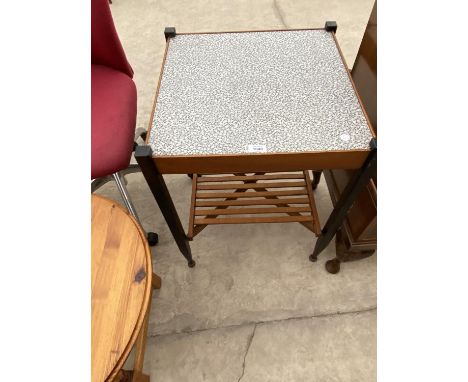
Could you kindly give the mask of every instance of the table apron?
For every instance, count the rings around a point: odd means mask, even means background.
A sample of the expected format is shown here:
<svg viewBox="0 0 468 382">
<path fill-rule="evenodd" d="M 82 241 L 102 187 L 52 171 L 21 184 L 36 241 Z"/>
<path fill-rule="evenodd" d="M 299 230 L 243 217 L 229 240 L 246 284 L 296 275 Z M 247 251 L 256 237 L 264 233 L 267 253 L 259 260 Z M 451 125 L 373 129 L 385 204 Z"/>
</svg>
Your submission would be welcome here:
<svg viewBox="0 0 468 382">
<path fill-rule="evenodd" d="M 307 170 L 340 169 L 356 169 L 360 168 L 369 154 L 369 150 L 353 150 L 349 151 L 310 152 L 306 153 L 257 154 L 237 155 L 192 156 L 153 156 L 154 163 L 159 173 L 164 174 L 189 174 L 193 173 L 206 174 L 215 174 L 245 172 L 273 172 Z"/>
</svg>

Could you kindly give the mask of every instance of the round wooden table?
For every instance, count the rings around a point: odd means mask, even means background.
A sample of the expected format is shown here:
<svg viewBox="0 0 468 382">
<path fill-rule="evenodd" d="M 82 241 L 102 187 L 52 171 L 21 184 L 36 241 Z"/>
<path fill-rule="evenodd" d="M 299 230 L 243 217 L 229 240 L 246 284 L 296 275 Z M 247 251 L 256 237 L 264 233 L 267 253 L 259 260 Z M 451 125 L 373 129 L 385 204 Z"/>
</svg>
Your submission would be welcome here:
<svg viewBox="0 0 468 382">
<path fill-rule="evenodd" d="M 159 288 L 161 284 L 160 278 L 152 272 L 151 253 L 144 232 L 132 216 L 122 207 L 114 201 L 92 194 L 92 257 L 91 261 L 92 303 L 92 382 L 99 382 L 120 380 L 149 381 L 149 377 L 142 373 L 147 326 L 153 288 Z M 131 350 L 136 343 L 136 354 L 133 372 L 121 371 L 121 369 Z"/>
</svg>

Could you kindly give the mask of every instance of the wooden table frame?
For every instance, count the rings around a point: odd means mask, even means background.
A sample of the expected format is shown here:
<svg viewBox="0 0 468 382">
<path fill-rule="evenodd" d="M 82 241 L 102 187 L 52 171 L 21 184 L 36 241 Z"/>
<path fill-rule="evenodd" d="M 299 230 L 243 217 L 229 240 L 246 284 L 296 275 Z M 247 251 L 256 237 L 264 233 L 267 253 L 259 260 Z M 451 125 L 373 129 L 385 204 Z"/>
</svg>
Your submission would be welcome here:
<svg viewBox="0 0 468 382">
<path fill-rule="evenodd" d="M 335 35 L 336 29 L 336 22 L 327 22 L 324 29 L 331 32 L 353 88 L 373 137 L 369 144 L 369 150 L 324 151 L 316 152 L 282 153 L 257 153 L 237 155 L 201 155 L 179 156 L 153 156 L 148 142 L 168 49 L 170 37 L 175 36 L 175 28 L 166 28 L 165 32 L 166 42 L 166 47 L 159 78 L 145 145 L 136 147 L 135 157 L 170 229 L 179 249 L 188 262 L 189 267 L 195 266 L 195 262 L 192 257 L 189 241 L 186 235 L 164 180 L 162 174 L 204 174 L 278 172 L 283 171 L 314 170 L 314 175 L 318 175 L 322 169 L 358 169 L 341 196 L 324 227 L 309 258 L 312 262 L 317 260 L 317 256 L 326 248 L 342 224 L 350 207 L 376 170 L 377 142 L 375 134 L 352 79 Z M 318 184 L 318 179 L 313 178 L 313 186 Z"/>
<path fill-rule="evenodd" d="M 133 370 L 116 369 L 117 373 L 108 379 L 109 382 L 149 382 L 150 380 L 149 376 L 143 373 L 144 360 L 146 344 L 149 316 L 151 309 L 151 305 L 153 289 L 161 289 L 161 278 L 153 272 L 151 279 L 151 284 L 149 300 L 149 304 L 135 343 L 135 355 L 133 367 Z"/>
<path fill-rule="evenodd" d="M 318 236 L 320 232 L 320 225 L 308 170 L 296 173 L 280 174 L 267 174 L 263 172 L 257 172 L 250 176 L 245 173 L 237 173 L 227 176 L 199 176 L 193 173 L 191 205 L 188 232 L 188 237 L 190 241 L 210 224 L 235 224 L 297 222 Z M 273 213 L 287 214 L 287 216 L 266 216 Z M 231 192 L 215 192 L 218 190 L 229 189 L 232 187 Z M 253 217 L 238 216 L 252 213 Z M 233 180 L 242 183 L 232 185 Z M 230 215 L 230 217 L 218 218 L 222 215 Z M 261 183 L 260 180 L 268 180 L 268 183 Z M 203 188 L 209 192 L 200 192 Z M 267 189 L 273 188 L 274 192 Z M 258 200 L 257 196 L 263 198 Z M 281 199 L 280 196 L 287 196 Z"/>
<path fill-rule="evenodd" d="M 146 239 L 146 235 L 137 220 L 126 209 L 116 202 L 100 195 L 92 194 L 92 199 L 111 206 L 109 209 L 114 209 L 118 210 L 120 216 L 124 216 L 133 223 L 133 225 L 144 248 L 144 255 L 146 262 L 146 268 L 142 268 L 136 273 L 134 282 L 138 277 L 138 282 L 142 282 L 146 277 L 146 285 L 140 310 L 131 334 L 128 339 L 115 363 L 105 377 L 105 382 L 149 382 L 149 376 L 143 373 L 143 368 L 149 316 L 151 307 L 153 289 L 161 289 L 161 278 L 153 271 L 152 258 L 152 254 Z M 133 370 L 124 370 L 122 369 L 133 347 L 135 350 L 135 356 Z M 99 331 L 95 336 L 99 339 Z M 95 292 L 99 295 L 100 292 Z"/>
</svg>

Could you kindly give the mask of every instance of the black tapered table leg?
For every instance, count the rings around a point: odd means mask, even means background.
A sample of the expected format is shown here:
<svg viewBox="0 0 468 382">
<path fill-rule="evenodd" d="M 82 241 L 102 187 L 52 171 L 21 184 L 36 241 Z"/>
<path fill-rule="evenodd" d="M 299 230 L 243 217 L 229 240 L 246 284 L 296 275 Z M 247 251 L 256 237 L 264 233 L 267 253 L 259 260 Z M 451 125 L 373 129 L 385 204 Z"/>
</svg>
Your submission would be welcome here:
<svg viewBox="0 0 468 382">
<path fill-rule="evenodd" d="M 322 173 L 322 170 L 315 170 L 317 171 L 312 171 L 313 176 L 312 183 L 312 188 L 314 191 L 317 187 L 320 181 Z"/>
<path fill-rule="evenodd" d="M 152 158 L 152 151 L 150 146 L 138 146 L 135 151 L 135 157 L 138 163 L 150 189 L 153 194 L 162 213 L 176 242 L 179 249 L 187 260 L 189 267 L 195 266 L 195 262 L 192 257 L 190 245 L 182 225 L 163 177 L 158 171 Z"/>
<path fill-rule="evenodd" d="M 310 261 L 316 261 L 318 256 L 328 245 L 342 225 L 343 222 L 349 210 L 352 206 L 358 196 L 367 185 L 371 177 L 375 174 L 377 158 L 377 140 L 373 138 L 370 143 L 371 150 L 360 170 L 356 171 L 341 195 L 325 225 L 322 230 L 321 234 L 317 240 L 313 253 L 309 257 Z"/>
</svg>

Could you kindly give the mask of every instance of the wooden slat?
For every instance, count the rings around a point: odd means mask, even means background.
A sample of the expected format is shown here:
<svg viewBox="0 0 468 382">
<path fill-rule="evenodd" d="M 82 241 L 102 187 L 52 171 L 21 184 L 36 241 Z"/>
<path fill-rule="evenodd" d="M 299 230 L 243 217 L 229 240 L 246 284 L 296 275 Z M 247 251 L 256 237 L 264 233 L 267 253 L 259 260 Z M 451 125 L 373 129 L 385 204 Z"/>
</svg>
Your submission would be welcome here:
<svg viewBox="0 0 468 382">
<path fill-rule="evenodd" d="M 192 231 L 193 235 L 192 238 L 202 231 L 207 225 L 196 225 L 196 227 L 194 223 L 193 233 Z M 236 189 L 235 194 L 243 193 L 247 191 L 244 189 Z M 236 196 L 229 198 L 225 198 L 224 201 L 228 201 L 235 200 L 238 198 Z M 246 176 L 246 174 L 244 173 L 234 173 L 235 176 Z M 263 175 L 266 173 L 264 172 L 255 172 L 254 175 Z M 254 183 L 257 181 L 255 180 L 248 180 L 244 182 L 247 183 Z M 220 206 L 219 209 L 228 208 L 228 206 Z M 208 216 L 205 218 L 209 218 L 213 217 L 215 218 L 218 216 Z"/>
<path fill-rule="evenodd" d="M 237 198 L 257 197 L 278 196 L 286 196 L 303 195 L 307 195 L 307 190 L 306 192 L 305 188 L 298 190 L 275 191 L 257 192 L 251 192 L 235 193 L 237 192 L 230 193 L 226 192 L 220 193 L 197 193 L 197 199 L 201 199 L 230 198 L 230 197 Z"/>
<path fill-rule="evenodd" d="M 240 183 L 234 184 L 236 183 L 228 184 L 229 183 L 221 184 L 214 184 L 198 185 L 197 188 L 199 190 L 219 190 L 240 189 L 244 189 L 267 188 L 277 188 L 300 187 L 304 187 L 306 182 L 302 181 L 300 182 L 288 182 L 266 183 L 254 183 L 246 184 Z"/>
<path fill-rule="evenodd" d="M 204 182 L 214 182 L 235 181 L 258 180 L 265 180 L 288 179 L 302 179 L 304 178 L 303 174 L 293 174 L 272 174 L 262 175 L 240 176 L 202 176 L 198 178 L 199 183 Z"/>
<path fill-rule="evenodd" d="M 315 233 L 314 224 L 313 220 L 312 222 L 298 222 L 302 225 L 311 231 Z M 276 196 L 265 196 L 266 199 L 275 200 L 280 199 Z M 300 214 L 299 213 L 291 212 L 287 214 L 291 216 L 300 216 Z M 267 190 L 265 189 L 257 189 L 254 191 L 259 192 L 267 192 Z M 278 204 L 278 207 L 286 207 L 289 205 L 284 203 L 282 204 Z"/>
<path fill-rule="evenodd" d="M 195 209 L 195 215 L 198 216 L 229 215 L 250 214 L 264 214 L 279 213 L 302 212 L 309 212 L 311 211 L 310 207 L 276 207 L 272 208 L 253 208 L 221 209 Z"/>
<path fill-rule="evenodd" d="M 195 219 L 195 224 L 236 224 L 259 223 L 271 223 L 294 222 L 298 222 L 313 221 L 312 216 L 304 216 L 293 216 L 259 217 L 247 217 L 225 218 L 213 218 L 199 219 Z"/>
<path fill-rule="evenodd" d="M 291 204 L 309 204 L 309 198 L 285 198 L 281 199 L 277 199 L 245 199 L 241 200 L 209 201 L 201 201 L 197 200 L 194 204 L 198 207 L 206 207 L 229 206 L 237 206 L 260 205 L 268 205 Z"/>
</svg>

